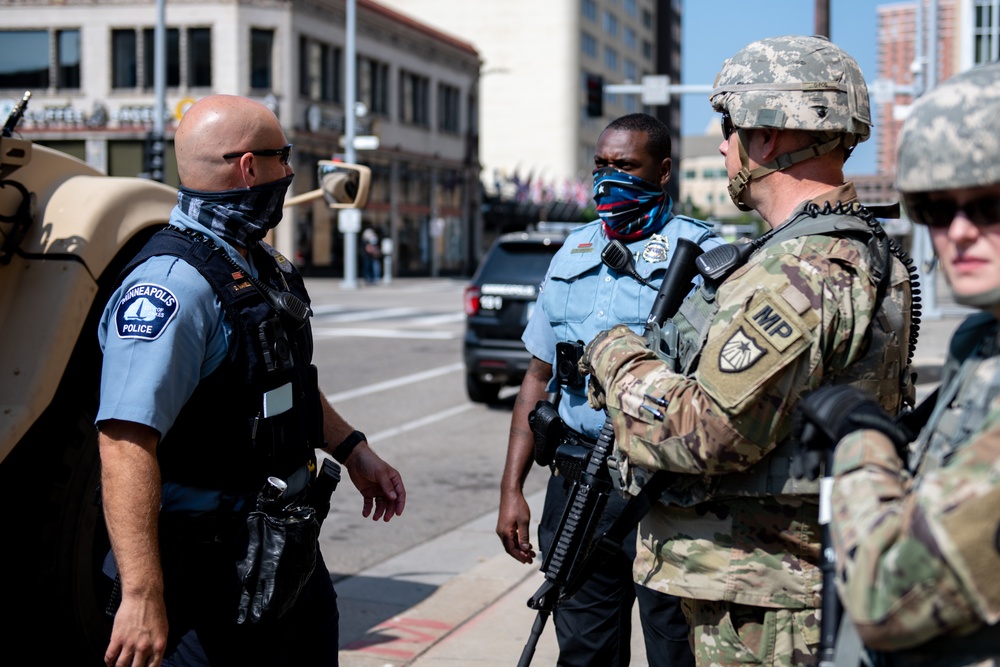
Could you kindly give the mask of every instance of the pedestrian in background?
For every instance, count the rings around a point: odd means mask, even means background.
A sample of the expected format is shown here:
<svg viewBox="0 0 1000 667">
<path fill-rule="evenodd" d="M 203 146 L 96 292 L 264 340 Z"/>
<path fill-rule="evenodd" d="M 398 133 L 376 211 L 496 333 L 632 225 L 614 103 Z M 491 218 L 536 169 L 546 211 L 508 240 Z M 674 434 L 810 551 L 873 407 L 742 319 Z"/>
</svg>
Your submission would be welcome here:
<svg viewBox="0 0 1000 667">
<path fill-rule="evenodd" d="M 635 575 L 639 584 L 682 597 L 698 665 L 814 665 L 820 640 L 819 615 L 821 588 L 818 484 L 797 481 L 790 474 L 792 415 L 802 393 L 825 384 L 848 384 L 872 390 L 885 409 L 895 412 L 913 392 L 907 368 L 911 288 L 906 267 L 893 253 L 880 225 L 858 202 L 854 185 L 844 180 L 843 166 L 854 147 L 869 137 L 871 124 L 867 87 L 854 58 L 823 37 L 786 36 L 751 42 L 723 64 L 709 99 L 722 118 L 723 140 L 721 146 L 730 179 L 729 194 L 740 209 L 757 211 L 771 229 L 749 244 L 710 251 L 699 259 L 705 282 L 672 319 L 680 337 L 678 364 L 667 364 L 630 329 L 619 326 L 589 342 L 582 366 L 591 373 L 591 405 L 607 408 L 614 425 L 616 454 L 626 482 L 638 482 L 647 471 L 665 471 L 674 476 L 667 503 L 659 502 L 641 522 Z"/>
<path fill-rule="evenodd" d="M 363 277 L 366 282 L 371 285 L 377 283 L 381 277 L 381 260 L 382 256 L 379 237 L 377 233 L 374 229 L 369 227 L 365 229 L 362 235 L 362 255 Z"/>
<path fill-rule="evenodd" d="M 497 532 L 508 554 L 526 564 L 536 556 L 529 534 L 530 513 L 522 488 L 531 469 L 535 445 L 528 419 L 537 402 L 555 392 L 559 416 L 575 436 L 593 446 L 605 421 L 605 412 L 588 406 L 586 382 L 562 381 L 556 376 L 557 344 L 587 341 L 602 330 L 619 323 L 640 332 L 652 308 L 657 290 L 680 238 L 692 240 L 706 249 L 722 244 L 706 222 L 672 214 L 672 200 L 663 190 L 671 175 L 671 140 L 666 126 L 647 114 L 630 114 L 612 121 L 599 137 L 594 158 L 594 197 L 600 218 L 572 232 L 554 256 L 540 290 L 538 303 L 522 337 L 532 358 L 513 410 L 505 469 L 503 474 Z M 560 602 L 553 614 L 562 667 L 623 667 L 629 664 L 632 608 L 638 599 L 649 666 L 662 667 L 692 664 L 686 623 L 676 598 L 636 585 L 631 578 L 636 543 L 634 530 L 621 548 L 567 600 Z M 539 530 L 540 551 L 549 552 L 573 485 L 565 476 L 550 474 Z M 636 276 L 614 271 L 602 263 L 602 251 L 615 239 L 624 243 L 634 258 Z M 607 528 L 623 509 L 625 500 L 614 492 L 608 501 L 599 530 Z M 569 364 L 575 371 L 576 358 Z"/>
</svg>

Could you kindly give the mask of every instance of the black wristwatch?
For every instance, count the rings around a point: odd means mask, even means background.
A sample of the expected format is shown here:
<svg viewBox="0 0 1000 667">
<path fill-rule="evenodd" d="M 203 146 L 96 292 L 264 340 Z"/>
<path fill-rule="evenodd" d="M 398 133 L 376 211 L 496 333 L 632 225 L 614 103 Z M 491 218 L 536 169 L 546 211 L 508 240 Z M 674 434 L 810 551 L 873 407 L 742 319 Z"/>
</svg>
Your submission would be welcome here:
<svg viewBox="0 0 1000 667">
<path fill-rule="evenodd" d="M 332 455 L 335 460 L 342 464 L 348 459 L 353 451 L 362 441 L 366 441 L 366 436 L 360 430 L 355 430 L 345 438 L 334 450 Z"/>
</svg>

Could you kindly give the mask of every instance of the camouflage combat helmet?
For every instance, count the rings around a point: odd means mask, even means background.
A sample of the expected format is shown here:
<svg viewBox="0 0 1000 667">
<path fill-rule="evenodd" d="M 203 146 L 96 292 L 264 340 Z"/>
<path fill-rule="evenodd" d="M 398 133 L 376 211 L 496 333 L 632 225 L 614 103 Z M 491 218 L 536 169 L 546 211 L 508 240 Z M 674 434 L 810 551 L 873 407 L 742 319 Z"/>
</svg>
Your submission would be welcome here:
<svg viewBox="0 0 1000 667">
<path fill-rule="evenodd" d="M 910 193 L 992 185 L 1000 182 L 1000 63 L 992 63 L 966 71 L 947 80 L 917 100 L 902 127 L 898 140 L 897 187 L 902 193 Z"/>
<path fill-rule="evenodd" d="M 789 167 L 798 162 L 827 153 L 842 145 L 847 155 L 859 143 L 869 138 L 872 125 L 868 92 L 861 70 L 853 58 L 826 38 L 814 36 L 782 36 L 752 42 L 726 61 L 716 78 L 710 100 L 714 110 L 728 115 L 736 131 L 743 170 L 729 184 L 729 195 L 740 209 L 749 210 L 739 199 L 749 180 Z M 744 130 L 759 128 L 808 131 L 817 134 L 817 143 L 779 158 L 751 171 L 746 156 Z"/>
</svg>

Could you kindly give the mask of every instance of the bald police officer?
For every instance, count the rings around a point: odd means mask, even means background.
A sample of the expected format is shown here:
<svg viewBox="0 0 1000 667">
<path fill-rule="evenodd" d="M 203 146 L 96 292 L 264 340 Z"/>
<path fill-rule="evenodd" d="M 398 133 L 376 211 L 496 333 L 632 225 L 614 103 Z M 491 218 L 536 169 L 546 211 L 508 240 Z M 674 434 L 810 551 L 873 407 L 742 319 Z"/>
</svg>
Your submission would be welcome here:
<svg viewBox="0 0 1000 667">
<path fill-rule="evenodd" d="M 853 384 L 876 392 L 884 408 L 895 412 L 911 392 L 906 371 L 911 290 L 908 273 L 872 214 L 858 204 L 854 186 L 844 180 L 843 165 L 855 146 L 869 137 L 871 124 L 866 84 L 854 59 L 825 38 L 788 36 L 754 41 L 725 62 L 716 80 L 710 103 L 722 114 L 724 139 L 720 147 L 730 176 L 729 195 L 740 208 L 757 210 L 771 230 L 748 244 L 708 251 L 699 263 L 705 282 L 672 319 L 680 338 L 677 365 L 666 362 L 629 330 L 618 326 L 590 342 L 581 365 L 592 372 L 592 403 L 606 406 L 614 424 L 616 453 L 623 476 L 635 494 L 650 471 L 663 470 L 674 476 L 673 488 L 642 522 L 635 576 L 641 584 L 683 597 L 698 665 L 815 665 L 821 580 L 817 484 L 795 480 L 789 471 L 791 419 L 800 394 L 824 384 Z"/>
</svg>

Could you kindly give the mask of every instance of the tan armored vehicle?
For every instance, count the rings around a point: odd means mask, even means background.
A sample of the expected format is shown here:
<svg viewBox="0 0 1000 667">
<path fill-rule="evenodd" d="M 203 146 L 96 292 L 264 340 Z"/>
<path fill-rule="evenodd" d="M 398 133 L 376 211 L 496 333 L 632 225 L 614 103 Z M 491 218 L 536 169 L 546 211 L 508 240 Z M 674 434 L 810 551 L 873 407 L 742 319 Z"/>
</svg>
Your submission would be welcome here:
<svg viewBox="0 0 1000 667">
<path fill-rule="evenodd" d="M 100 664 L 110 631 L 110 620 L 104 613 L 112 582 L 100 571 L 109 547 L 99 503 L 99 461 L 94 420 L 97 408 L 101 358 L 96 336 L 98 318 L 121 269 L 155 231 L 166 224 L 177 196 L 174 188 L 146 179 L 110 177 L 75 158 L 17 137 L 15 129 L 31 96 L 27 93 L 0 130 L 0 504 L 3 530 L 0 565 L 7 611 L 0 651 L 0 664 L 56 663 L 79 665 Z M 362 166 L 320 162 L 319 182 L 326 187 L 288 201 L 296 204 L 325 195 L 333 208 L 363 207 L 371 173 Z M 349 182 L 353 200 L 345 194 L 345 176 Z"/>
</svg>

